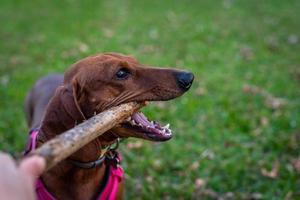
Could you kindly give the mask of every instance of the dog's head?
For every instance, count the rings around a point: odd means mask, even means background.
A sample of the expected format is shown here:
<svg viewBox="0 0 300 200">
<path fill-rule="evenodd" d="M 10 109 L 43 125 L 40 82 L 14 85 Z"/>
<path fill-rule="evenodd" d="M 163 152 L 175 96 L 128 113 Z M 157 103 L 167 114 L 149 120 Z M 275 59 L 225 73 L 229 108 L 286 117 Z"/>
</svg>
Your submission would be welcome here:
<svg viewBox="0 0 300 200">
<path fill-rule="evenodd" d="M 163 101 L 172 99 L 181 95 L 189 89 L 192 84 L 194 78 L 193 74 L 189 72 L 172 69 L 155 68 L 142 65 L 138 61 L 131 57 L 113 53 L 108 53 L 99 55 L 88 57 L 76 63 L 65 73 L 64 84 L 72 86 L 73 94 L 75 102 L 83 116 L 88 118 L 109 108 L 124 103 L 130 102 Z M 108 131 L 100 137 L 104 140 L 108 142 L 120 137 L 135 137 L 142 138 L 154 141 L 164 141 L 169 139 L 173 136 L 168 126 L 161 126 L 157 121 L 149 121 L 142 112 L 137 112 L 130 117 L 126 122 Z"/>
</svg>

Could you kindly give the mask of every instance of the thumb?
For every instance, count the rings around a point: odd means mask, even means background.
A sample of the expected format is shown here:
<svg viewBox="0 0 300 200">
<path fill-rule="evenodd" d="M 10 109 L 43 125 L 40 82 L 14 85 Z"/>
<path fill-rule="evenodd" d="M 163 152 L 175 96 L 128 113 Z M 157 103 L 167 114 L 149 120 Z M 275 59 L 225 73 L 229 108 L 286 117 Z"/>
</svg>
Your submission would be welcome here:
<svg viewBox="0 0 300 200">
<path fill-rule="evenodd" d="M 27 176 L 34 182 L 37 177 L 41 175 L 44 170 L 46 166 L 46 164 L 44 158 L 37 156 L 31 156 L 33 157 L 26 158 L 20 163 L 19 168 L 20 172 L 26 175 Z"/>
</svg>

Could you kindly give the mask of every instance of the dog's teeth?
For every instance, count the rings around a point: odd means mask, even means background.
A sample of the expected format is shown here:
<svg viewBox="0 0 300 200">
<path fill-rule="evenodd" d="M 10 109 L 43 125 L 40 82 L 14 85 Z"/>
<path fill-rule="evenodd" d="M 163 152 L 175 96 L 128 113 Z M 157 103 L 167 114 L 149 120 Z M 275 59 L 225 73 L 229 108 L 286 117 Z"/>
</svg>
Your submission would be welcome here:
<svg viewBox="0 0 300 200">
<path fill-rule="evenodd" d="M 131 119 L 131 117 L 129 117 L 125 120 L 128 121 L 132 120 Z"/>
<path fill-rule="evenodd" d="M 164 130 L 163 128 L 162 133 L 165 134 L 166 132 L 165 128 Z"/>
<path fill-rule="evenodd" d="M 163 127 L 161 128 L 165 129 L 169 129 L 170 125 L 171 124 L 168 124 Z"/>
<path fill-rule="evenodd" d="M 167 128 L 166 135 L 171 135 L 172 134 L 170 129 L 168 129 Z"/>
<path fill-rule="evenodd" d="M 136 124 L 134 120 L 130 120 L 129 123 L 133 125 L 137 125 Z"/>
<path fill-rule="evenodd" d="M 152 120 L 151 123 L 152 124 L 154 125 L 154 122 Z"/>
</svg>

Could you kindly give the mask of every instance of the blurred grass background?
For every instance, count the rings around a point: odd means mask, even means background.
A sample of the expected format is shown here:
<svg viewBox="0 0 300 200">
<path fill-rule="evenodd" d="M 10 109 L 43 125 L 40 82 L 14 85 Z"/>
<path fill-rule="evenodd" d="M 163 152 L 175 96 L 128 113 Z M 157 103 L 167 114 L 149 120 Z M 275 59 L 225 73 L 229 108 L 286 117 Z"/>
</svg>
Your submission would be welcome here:
<svg viewBox="0 0 300 200">
<path fill-rule="evenodd" d="M 125 199 L 300 199 L 300 101 L 300 40 L 300 1 L 296 0 L 283 1 L 279 0 L 218 0 L 146 1 L 142 0 L 78 1 L 69 0 L 35 1 L 0 0 L 0 7 L 0 134 L 0 149 L 17 155 L 24 147 L 28 129 L 26 125 L 23 109 L 24 97 L 37 78 L 52 72 L 62 72 L 72 64 L 83 57 L 101 52 L 112 51 L 133 55 L 143 63 L 156 66 L 169 66 L 187 69 L 195 73 L 195 82 L 189 93 L 182 97 L 173 101 L 154 104 L 144 109 L 151 118 L 170 123 L 175 135 L 171 141 L 157 144 L 129 138 L 121 147 L 124 159 L 123 165 L 126 172 Z"/>
</svg>

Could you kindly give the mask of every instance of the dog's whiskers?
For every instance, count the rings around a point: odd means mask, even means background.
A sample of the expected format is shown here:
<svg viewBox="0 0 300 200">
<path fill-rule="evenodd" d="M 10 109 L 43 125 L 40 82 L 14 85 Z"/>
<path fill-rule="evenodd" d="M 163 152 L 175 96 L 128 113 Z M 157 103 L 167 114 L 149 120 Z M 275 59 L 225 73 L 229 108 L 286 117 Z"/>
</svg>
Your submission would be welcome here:
<svg viewBox="0 0 300 200">
<path fill-rule="evenodd" d="M 113 100 L 114 101 L 106 102 L 108 103 L 104 105 L 104 109 L 118 105 L 122 102 L 125 102 L 127 98 L 135 94 L 133 93 L 135 92 L 123 92 L 123 93 Z"/>
</svg>

